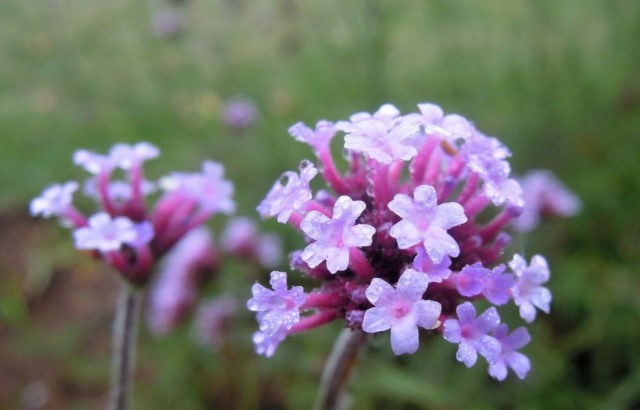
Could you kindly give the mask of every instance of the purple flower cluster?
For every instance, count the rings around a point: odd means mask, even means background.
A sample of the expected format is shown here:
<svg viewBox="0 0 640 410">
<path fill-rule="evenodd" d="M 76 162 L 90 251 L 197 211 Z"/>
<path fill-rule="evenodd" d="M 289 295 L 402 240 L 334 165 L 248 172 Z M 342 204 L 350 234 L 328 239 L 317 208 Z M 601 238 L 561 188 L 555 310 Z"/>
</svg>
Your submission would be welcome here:
<svg viewBox="0 0 640 410">
<path fill-rule="evenodd" d="M 164 255 L 189 232 L 201 225 L 216 213 L 232 213 L 235 208 L 232 183 L 223 178 L 224 168 L 216 162 L 205 161 L 199 173 L 174 173 L 155 182 L 147 181 L 144 176 L 143 165 L 145 161 L 159 156 L 159 149 L 149 143 L 143 142 L 134 145 L 117 144 L 105 155 L 84 150 L 75 151 L 72 161 L 94 176 L 84 183 L 84 193 L 98 203 L 98 211 L 87 217 L 73 205 L 73 196 L 80 186 L 76 181 L 50 186 L 38 197 L 32 200 L 30 206 L 31 214 L 46 217 L 57 216 L 64 225 L 73 229 L 73 236 L 76 248 L 89 251 L 95 256 L 115 268 L 128 281 L 139 286 L 146 284 L 150 278 L 156 261 Z M 158 190 L 163 190 L 152 209 L 147 206 L 147 197 Z M 125 179 L 115 179 L 118 173 L 122 173 Z"/>
<path fill-rule="evenodd" d="M 390 331 L 392 349 L 395 354 L 414 353 L 419 347 L 419 328 L 442 334 L 445 340 L 459 345 L 457 359 L 470 367 L 476 362 L 478 353 L 487 360 L 491 376 L 503 381 L 509 367 L 522 379 L 530 369 L 529 359 L 517 351 L 529 342 L 529 334 L 523 326 L 510 333 L 495 308 L 511 301 L 519 307 L 522 318 L 529 322 L 535 318 L 536 308 L 548 313 L 552 294 L 543 285 L 550 278 L 545 258 L 536 254 L 529 265 L 519 254 L 507 265 L 498 262 L 511 237 L 504 230 L 526 207 L 526 198 L 519 182 L 510 176 L 509 150 L 496 138 L 485 135 L 461 115 L 446 114 L 436 104 L 418 104 L 419 112 L 403 115 L 393 106 L 387 103 L 374 113 L 356 113 L 344 122 L 319 121 L 314 129 L 298 122 L 288 130 L 294 138 L 309 145 L 318 159 L 318 167 L 307 160 L 302 161 L 298 172 L 285 172 L 257 208 L 262 217 L 276 217 L 279 223 L 288 223 L 304 235 L 308 245 L 290 255 L 290 265 L 320 283 L 315 290 L 306 293 L 299 285 L 288 289 L 286 272 L 273 272 L 271 278 L 272 291 L 256 283 L 247 307 L 258 314 L 259 331 L 253 336 L 257 352 L 270 356 L 288 335 L 310 329 L 340 318 L 352 329 L 372 333 Z M 331 150 L 332 140 L 340 133 L 344 138 L 343 151 L 348 163 L 345 172 L 338 171 Z M 313 192 L 310 183 L 319 173 L 329 188 Z M 476 318 L 474 300 L 484 300 L 493 305 Z"/>
</svg>

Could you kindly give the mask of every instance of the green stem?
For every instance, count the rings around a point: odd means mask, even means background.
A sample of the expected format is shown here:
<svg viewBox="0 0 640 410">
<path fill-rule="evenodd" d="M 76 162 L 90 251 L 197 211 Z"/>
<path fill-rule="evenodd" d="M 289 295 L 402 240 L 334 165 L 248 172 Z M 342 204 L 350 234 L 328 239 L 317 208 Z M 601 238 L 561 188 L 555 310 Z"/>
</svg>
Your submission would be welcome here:
<svg viewBox="0 0 640 410">
<path fill-rule="evenodd" d="M 314 407 L 315 410 L 335 410 L 340 407 L 342 392 L 348 381 L 350 373 L 355 364 L 360 348 L 366 339 L 366 335 L 361 330 L 356 330 L 344 329 L 339 336 L 325 365 L 322 376 L 320 386 Z"/>
<path fill-rule="evenodd" d="M 113 328 L 113 346 L 112 369 L 111 388 L 109 410 L 127 410 L 130 406 L 130 395 L 133 383 L 133 370 L 135 362 L 135 348 L 137 336 L 137 330 L 140 313 L 140 308 L 143 292 L 122 281 L 116 309 Z"/>
</svg>

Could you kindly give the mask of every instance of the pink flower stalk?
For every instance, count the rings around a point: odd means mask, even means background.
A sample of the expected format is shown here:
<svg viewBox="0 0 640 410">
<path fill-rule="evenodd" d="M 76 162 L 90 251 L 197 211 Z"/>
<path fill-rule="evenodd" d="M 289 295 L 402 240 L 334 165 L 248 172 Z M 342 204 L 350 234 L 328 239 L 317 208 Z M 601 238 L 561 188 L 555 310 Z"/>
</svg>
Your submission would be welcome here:
<svg viewBox="0 0 640 410">
<path fill-rule="evenodd" d="M 511 367 L 519 377 L 526 374 L 524 361 L 511 353 L 523 346 L 520 329 L 515 342 L 503 338 L 498 311 L 492 306 L 477 319 L 472 302 L 479 299 L 497 307 L 513 301 L 526 313 L 522 317 L 531 318 L 531 306 L 548 312 L 546 293 L 540 286 L 546 279 L 538 259 L 528 267 L 517 262 L 510 265 L 511 271 L 499 262 L 511 238 L 505 230 L 527 204 L 521 186 L 510 174 L 509 151 L 498 139 L 484 135 L 468 120 L 457 114 L 446 114 L 436 104 L 418 104 L 420 112 L 403 115 L 394 105 L 386 104 L 372 114 L 360 112 L 334 124 L 323 119 L 313 129 L 299 122 L 288 130 L 294 138 L 310 145 L 319 161 L 318 168 L 305 159 L 299 173 L 286 172 L 257 207 L 262 218 L 273 217 L 290 225 L 305 237 L 307 246 L 290 254 L 290 266 L 318 282 L 316 289 L 305 293 L 300 287 L 287 291 L 285 279 L 279 279 L 277 291 L 255 286 L 249 309 L 257 312 L 260 329 L 254 336 L 257 353 L 270 356 L 289 334 L 302 332 L 341 318 L 352 329 L 370 333 L 391 332 L 391 349 L 397 354 L 414 353 L 419 345 L 419 328 L 430 329 L 452 343 L 460 344 L 458 359 L 471 367 L 479 353 L 489 362 L 491 374 L 502 380 L 504 366 Z M 330 145 L 342 136 L 347 167 L 336 168 Z M 308 183 L 319 172 L 328 187 L 314 193 Z M 284 273 L 274 272 L 278 278 L 285 278 Z"/>
<path fill-rule="evenodd" d="M 180 325 L 195 306 L 201 284 L 216 272 L 219 262 L 217 252 L 213 244 L 213 238 L 207 229 L 203 227 L 198 227 L 186 234 L 166 256 L 155 279 L 150 286 L 147 305 L 147 324 L 152 332 L 159 335 L 165 335 Z"/>
<path fill-rule="evenodd" d="M 72 227 L 76 248 L 92 251 L 92 255 L 112 266 L 126 279 L 138 286 L 146 284 L 151 276 L 156 262 L 190 231 L 206 222 L 213 215 L 219 213 L 232 213 L 236 207 L 232 199 L 233 185 L 223 177 L 224 169 L 220 164 L 206 160 L 200 173 L 174 173 L 160 180 L 160 185 L 165 191 L 153 208 L 147 205 L 148 196 L 156 191 L 156 183 L 144 179 L 143 165 L 145 161 L 159 156 L 159 149 L 146 141 L 132 145 L 116 143 L 106 155 L 78 149 L 73 156 L 73 162 L 94 176 L 85 185 L 85 194 L 98 202 L 99 209 L 94 215 L 86 216 L 73 206 L 72 197 L 80 184 L 73 182 L 49 187 L 38 197 L 32 200 L 30 206 L 31 214 L 47 217 L 57 216 L 63 224 Z M 124 173 L 125 179 L 113 179 L 116 172 Z"/>
</svg>

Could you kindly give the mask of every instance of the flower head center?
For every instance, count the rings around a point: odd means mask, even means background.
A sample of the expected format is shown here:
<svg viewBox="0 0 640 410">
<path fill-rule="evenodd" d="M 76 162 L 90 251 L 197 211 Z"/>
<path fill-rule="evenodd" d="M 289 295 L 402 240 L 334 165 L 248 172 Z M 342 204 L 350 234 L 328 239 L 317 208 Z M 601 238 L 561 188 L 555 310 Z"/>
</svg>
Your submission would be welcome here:
<svg viewBox="0 0 640 410">
<path fill-rule="evenodd" d="M 412 307 L 405 302 L 403 301 L 397 301 L 392 305 L 391 310 L 391 315 L 396 319 L 400 319 L 404 317 L 410 312 L 411 308 Z"/>
</svg>

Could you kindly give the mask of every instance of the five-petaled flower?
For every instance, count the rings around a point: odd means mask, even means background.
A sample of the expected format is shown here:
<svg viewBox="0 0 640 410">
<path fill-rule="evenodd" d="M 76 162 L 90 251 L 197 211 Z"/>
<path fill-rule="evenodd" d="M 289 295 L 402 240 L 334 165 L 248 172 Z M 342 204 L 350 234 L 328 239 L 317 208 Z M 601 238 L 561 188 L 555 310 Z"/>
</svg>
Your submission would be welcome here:
<svg viewBox="0 0 640 410">
<path fill-rule="evenodd" d="M 300 170 L 300 175 L 294 172 L 285 172 L 280 179 L 274 185 L 265 198 L 259 205 L 257 209 L 261 216 L 264 218 L 272 216 L 277 216 L 278 222 L 284 223 L 288 221 L 292 212 L 299 210 L 302 205 L 313 197 L 308 183 L 317 175 L 317 170 L 309 161 L 302 161 L 299 166 Z"/>
<path fill-rule="evenodd" d="M 530 341 L 530 336 L 526 328 L 522 327 L 517 328 L 509 335 L 507 324 L 501 324 L 493 331 L 493 337 L 497 339 L 501 344 L 501 350 L 499 355 L 489 366 L 489 374 L 493 377 L 500 381 L 504 380 L 507 375 L 507 367 L 511 368 L 521 380 L 525 378 L 530 369 L 530 361 L 524 354 L 515 351 L 527 345 Z"/>
<path fill-rule="evenodd" d="M 488 335 L 488 333 L 496 329 L 500 322 L 500 318 L 495 307 L 490 307 L 477 318 L 474 306 L 469 302 L 465 302 L 456 308 L 458 319 L 449 319 L 444 322 L 444 337 L 447 341 L 460 344 L 455 358 L 469 367 L 473 366 L 477 360 L 477 354 L 479 353 L 491 363 L 497 359 L 501 351 L 501 346 L 499 341 L 494 337 Z"/>
<path fill-rule="evenodd" d="M 403 194 L 397 194 L 388 205 L 389 209 L 403 219 L 391 228 L 390 235 L 396 239 L 401 249 L 407 249 L 419 243 L 423 246 L 433 263 L 437 264 L 441 262 L 445 256 L 456 257 L 460 254 L 459 245 L 453 237 L 447 233 L 448 229 L 461 224 L 467 221 L 463 208 L 460 204 L 451 202 L 437 205 L 437 195 L 434 188 L 428 185 L 421 185 L 415 189 L 413 199 Z"/>
<path fill-rule="evenodd" d="M 252 286 L 252 291 L 253 297 L 247 301 L 247 309 L 258 313 L 259 330 L 270 336 L 277 334 L 281 330 L 288 330 L 296 323 L 300 321 L 300 306 L 304 303 L 306 296 L 301 286 L 295 286 L 290 289 L 287 288 L 287 277 L 286 273 L 278 271 L 272 271 L 271 276 L 270 283 L 273 290 L 268 289 L 260 284 L 256 283 Z"/>
<path fill-rule="evenodd" d="M 552 296 L 550 291 L 542 285 L 548 281 L 550 274 L 546 259 L 540 255 L 533 255 L 530 265 L 527 266 L 526 260 L 519 254 L 515 254 L 509 265 L 515 274 L 517 279 L 515 284 L 512 288 L 514 302 L 519 307 L 520 315 L 524 320 L 530 323 L 534 321 L 536 316 L 536 307 L 546 313 L 549 313 Z"/>
<path fill-rule="evenodd" d="M 319 265 L 322 261 L 326 261 L 327 268 L 331 273 L 346 270 L 349 264 L 349 251 L 353 248 L 370 246 L 375 229 L 371 226 L 366 224 L 354 224 L 366 206 L 363 201 L 354 201 L 347 196 L 340 196 L 334 205 L 332 219 L 318 211 L 312 211 L 307 214 L 300 226 L 303 232 L 315 240 L 303 250 L 301 257 L 310 267 L 314 268 Z"/>
<path fill-rule="evenodd" d="M 366 297 L 374 306 L 365 311 L 362 327 L 363 331 L 373 333 L 391 330 L 391 345 L 393 352 L 397 355 L 405 353 L 414 353 L 418 350 L 419 340 L 418 326 L 427 329 L 433 329 L 439 326 L 439 318 L 441 311 L 440 303 L 430 300 L 423 300 L 423 296 L 427 289 L 429 283 L 425 274 L 408 268 L 399 279 L 395 289 L 390 284 L 379 278 L 374 278 L 366 291 Z"/>
</svg>

